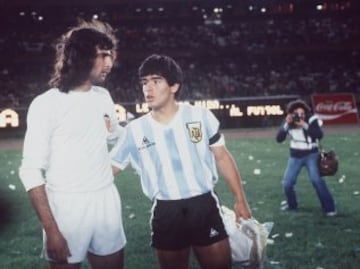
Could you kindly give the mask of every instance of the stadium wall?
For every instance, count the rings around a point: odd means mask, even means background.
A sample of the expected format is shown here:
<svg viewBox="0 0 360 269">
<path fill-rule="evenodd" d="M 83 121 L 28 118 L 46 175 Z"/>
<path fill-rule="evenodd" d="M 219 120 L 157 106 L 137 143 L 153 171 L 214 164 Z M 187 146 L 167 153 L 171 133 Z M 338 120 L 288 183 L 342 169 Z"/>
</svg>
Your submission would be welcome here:
<svg viewBox="0 0 360 269">
<path fill-rule="evenodd" d="M 202 100 L 196 100 L 184 101 L 181 103 L 188 103 L 197 106 L 205 107 L 211 110 L 221 120 L 221 129 L 271 127 L 279 125 L 283 119 L 286 112 L 286 104 L 300 96 L 294 95 L 288 95 L 285 96 L 251 97 L 224 99 Z M 26 120 L 27 108 L 0 108 L 0 138 L 23 137 L 26 129 Z M 119 122 L 123 125 L 135 118 L 140 116 L 149 111 L 148 106 L 144 103 L 120 103 L 115 105 L 115 108 Z M 354 104 L 356 112 L 356 124 L 358 121 L 357 104 Z M 301 97 L 310 103 L 311 96 L 306 97 Z M 337 95 L 326 95 L 332 98 Z"/>
</svg>

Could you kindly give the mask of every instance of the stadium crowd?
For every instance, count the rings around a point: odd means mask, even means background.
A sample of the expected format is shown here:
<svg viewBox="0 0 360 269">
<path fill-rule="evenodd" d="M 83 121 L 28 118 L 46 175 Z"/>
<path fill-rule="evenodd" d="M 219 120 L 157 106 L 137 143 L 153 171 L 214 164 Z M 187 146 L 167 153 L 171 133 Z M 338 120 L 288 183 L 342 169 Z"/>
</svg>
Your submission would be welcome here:
<svg viewBox="0 0 360 269">
<path fill-rule="evenodd" d="M 136 68 L 143 57 L 152 53 L 166 53 L 176 58 L 183 67 L 185 74 L 185 85 L 182 95 L 182 99 L 221 98 L 294 94 L 307 95 L 317 92 L 347 92 L 360 93 L 360 27 L 360 19 L 356 12 L 335 12 L 319 14 L 276 14 L 264 16 L 251 16 L 237 12 L 229 16 L 204 16 L 200 19 L 182 14 L 181 19 L 163 15 L 141 15 L 122 17 L 108 11 L 99 14 L 100 19 L 107 21 L 118 30 L 119 46 L 119 62 L 106 85 L 116 102 L 131 102 L 142 100 L 142 94 L 137 87 Z M 55 38 L 74 17 L 88 18 L 91 10 L 71 9 L 62 7 L 43 9 L 41 14 L 34 12 L 27 13 L 21 9 L 13 9 L 6 14 L 2 11 L 0 23 L 4 26 L 0 36 L 0 51 L 3 60 L 0 64 L 0 85 L 2 93 L 0 97 L 0 107 L 26 107 L 34 96 L 48 88 L 47 81 L 52 70 Z M 63 16 L 51 16 L 55 13 L 64 12 Z"/>
</svg>

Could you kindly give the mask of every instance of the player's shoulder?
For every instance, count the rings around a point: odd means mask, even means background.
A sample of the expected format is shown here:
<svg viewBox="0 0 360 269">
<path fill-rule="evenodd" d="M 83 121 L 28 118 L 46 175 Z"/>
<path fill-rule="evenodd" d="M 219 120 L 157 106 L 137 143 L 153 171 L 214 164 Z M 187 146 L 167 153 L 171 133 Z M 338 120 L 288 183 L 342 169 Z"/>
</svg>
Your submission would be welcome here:
<svg viewBox="0 0 360 269">
<path fill-rule="evenodd" d="M 208 111 L 209 109 L 204 106 L 195 104 L 187 103 L 189 102 L 185 102 L 183 103 L 179 103 L 179 107 L 180 106 L 184 109 L 186 109 L 196 111 Z"/>
<path fill-rule="evenodd" d="M 56 88 L 52 88 L 38 95 L 34 98 L 30 104 L 29 109 L 29 114 L 40 115 L 48 115 L 59 102 L 61 95 L 65 95 Z"/>
<path fill-rule="evenodd" d="M 207 108 L 202 106 L 197 106 L 187 103 L 180 103 L 179 106 L 182 112 L 181 113 L 185 115 L 191 115 L 199 117 L 203 117 L 205 115 L 212 112 Z"/>
<path fill-rule="evenodd" d="M 57 97 L 63 94 L 63 92 L 62 92 L 57 88 L 51 88 L 42 93 L 35 97 L 37 98 L 34 99 L 46 100 L 56 97 Z"/>
<path fill-rule="evenodd" d="M 150 120 L 151 114 L 149 113 L 147 113 L 143 115 L 130 121 L 127 125 L 128 126 L 131 128 L 135 128 L 133 127 L 138 126 L 143 125 L 143 123 Z"/>
<path fill-rule="evenodd" d="M 60 90 L 56 88 L 52 88 L 36 96 L 33 100 L 31 104 L 31 106 L 50 106 L 54 103 L 58 101 L 58 99 L 63 93 L 59 91 Z"/>
<path fill-rule="evenodd" d="M 109 91 L 105 88 L 100 86 L 93 86 L 92 89 L 94 92 L 95 93 L 101 96 L 104 96 L 109 97 L 110 95 Z"/>
</svg>

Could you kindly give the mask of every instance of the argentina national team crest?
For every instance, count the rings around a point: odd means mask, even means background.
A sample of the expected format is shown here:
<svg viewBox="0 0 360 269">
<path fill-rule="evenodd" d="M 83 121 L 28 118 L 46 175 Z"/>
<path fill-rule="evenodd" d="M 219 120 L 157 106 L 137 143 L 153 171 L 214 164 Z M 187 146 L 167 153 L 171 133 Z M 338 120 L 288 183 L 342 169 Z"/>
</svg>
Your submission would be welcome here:
<svg viewBox="0 0 360 269">
<path fill-rule="evenodd" d="M 197 143 L 201 141 L 202 140 L 202 136 L 201 123 L 199 122 L 191 122 L 186 124 L 190 138 L 193 143 Z"/>
</svg>

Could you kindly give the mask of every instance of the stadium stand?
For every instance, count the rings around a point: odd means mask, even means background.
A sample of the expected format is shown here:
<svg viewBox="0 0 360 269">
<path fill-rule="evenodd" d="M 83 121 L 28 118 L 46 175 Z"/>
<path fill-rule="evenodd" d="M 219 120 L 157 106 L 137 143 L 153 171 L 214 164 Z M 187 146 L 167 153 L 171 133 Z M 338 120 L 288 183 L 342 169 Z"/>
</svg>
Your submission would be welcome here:
<svg viewBox="0 0 360 269">
<path fill-rule="evenodd" d="M 51 72 L 54 51 L 53 44 L 63 29 L 71 25 L 79 18 L 87 19 L 96 18 L 106 21 L 116 28 L 119 41 L 119 60 L 106 85 L 117 102 L 133 102 L 141 100 L 141 93 L 137 87 L 136 68 L 143 58 L 152 53 L 165 53 L 177 59 L 185 70 L 185 85 L 182 95 L 182 99 L 225 98 L 255 96 L 289 95 L 289 94 L 308 95 L 312 93 L 349 92 L 360 95 L 360 30 L 359 3 L 355 0 L 326 0 L 319 4 L 314 1 L 305 0 L 300 2 L 295 0 L 271 1 L 182 1 L 178 0 L 148 1 L 126 1 L 115 5 L 111 3 L 99 5 L 85 4 L 76 6 L 51 2 L 29 6 L 21 4 L 19 0 L 0 11 L 0 51 L 2 58 L 0 65 L 0 107 L 27 107 L 34 96 L 47 89 L 47 81 Z"/>
</svg>

